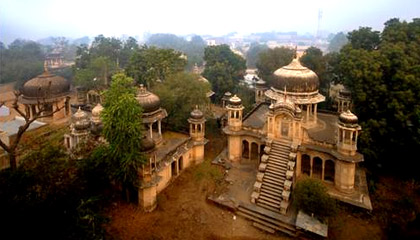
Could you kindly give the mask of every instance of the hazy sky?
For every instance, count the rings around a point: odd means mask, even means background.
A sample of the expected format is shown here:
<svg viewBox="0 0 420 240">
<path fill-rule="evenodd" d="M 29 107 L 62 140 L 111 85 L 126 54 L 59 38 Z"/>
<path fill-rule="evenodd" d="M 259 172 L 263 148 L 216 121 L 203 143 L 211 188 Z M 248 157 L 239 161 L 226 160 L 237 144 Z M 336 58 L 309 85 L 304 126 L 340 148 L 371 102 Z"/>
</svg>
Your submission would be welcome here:
<svg viewBox="0 0 420 240">
<path fill-rule="evenodd" d="M 145 31 L 152 33 L 166 32 L 184 35 L 189 33 L 220 35 L 230 32 L 246 33 L 270 31 L 296 31 L 300 33 L 315 33 L 317 28 L 318 9 L 322 9 L 321 29 L 333 32 L 354 30 L 360 26 L 369 26 L 381 31 L 384 22 L 393 17 L 410 21 L 415 17 L 420 17 L 420 0 L 302 0 L 298 1 L 270 0 L 209 0 L 205 1 L 197 0 L 116 0 L 112 1 L 104 0 L 63 0 L 59 1 L 47 0 L 0 0 L 0 40 L 7 43 L 17 38 L 37 39 L 52 36 L 80 37 L 85 36 L 95 36 L 99 34 L 118 37 L 124 34 L 141 37 Z"/>
</svg>

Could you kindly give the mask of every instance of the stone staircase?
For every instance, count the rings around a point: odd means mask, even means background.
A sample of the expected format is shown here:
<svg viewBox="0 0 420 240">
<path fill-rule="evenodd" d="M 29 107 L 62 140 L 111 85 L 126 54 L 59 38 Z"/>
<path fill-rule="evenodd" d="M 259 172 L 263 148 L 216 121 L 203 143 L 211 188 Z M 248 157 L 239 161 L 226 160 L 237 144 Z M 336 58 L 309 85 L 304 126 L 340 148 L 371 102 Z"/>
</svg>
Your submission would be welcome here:
<svg viewBox="0 0 420 240">
<path fill-rule="evenodd" d="M 265 154 L 262 156 L 257 175 L 257 179 L 254 185 L 254 190 L 251 196 L 251 202 L 256 203 L 257 205 L 269 210 L 286 214 L 288 208 L 290 203 L 290 194 L 293 180 L 297 146 L 295 146 L 289 141 L 282 140 L 282 141 L 267 140 L 265 150 L 264 148 Z"/>
<path fill-rule="evenodd" d="M 253 226 L 261 230 L 272 233 L 281 232 L 293 237 L 297 237 L 297 231 L 295 225 L 292 223 L 285 217 L 280 214 L 269 211 L 254 205 L 250 206 L 243 205 L 239 205 L 237 213 L 238 215 L 250 220 L 253 222 Z"/>
</svg>

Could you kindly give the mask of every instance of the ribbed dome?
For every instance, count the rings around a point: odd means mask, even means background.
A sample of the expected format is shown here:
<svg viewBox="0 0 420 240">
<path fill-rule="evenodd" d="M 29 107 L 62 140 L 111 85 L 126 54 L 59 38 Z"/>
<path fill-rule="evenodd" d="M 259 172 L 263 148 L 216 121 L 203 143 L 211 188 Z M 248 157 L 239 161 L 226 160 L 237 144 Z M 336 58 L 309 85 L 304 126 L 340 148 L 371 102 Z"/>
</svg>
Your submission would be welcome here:
<svg viewBox="0 0 420 240">
<path fill-rule="evenodd" d="M 285 88 L 288 92 L 303 93 L 309 93 L 313 92 L 318 91 L 319 85 L 319 80 L 317 75 L 311 70 L 301 65 L 298 59 L 294 58 L 289 65 L 281 67 L 275 71 L 273 75 L 274 79 L 272 83 L 273 87 L 279 90 L 284 90 Z"/>
<path fill-rule="evenodd" d="M 266 82 L 260 79 L 256 82 L 256 86 L 260 86 L 264 87 L 266 84 Z"/>
<path fill-rule="evenodd" d="M 204 116 L 203 112 L 197 108 L 199 107 L 197 105 L 194 110 L 190 113 L 192 114 L 190 114 L 192 119 L 202 119 Z"/>
<path fill-rule="evenodd" d="M 84 130 L 89 128 L 90 126 L 90 122 L 87 113 L 81 110 L 80 106 L 79 108 L 76 112 L 72 117 L 73 127 L 77 130 Z"/>
<path fill-rule="evenodd" d="M 145 152 L 152 150 L 155 148 L 155 144 L 153 140 L 151 139 L 149 135 L 147 135 L 147 134 L 143 136 L 141 140 L 141 144 L 140 151 Z"/>
<path fill-rule="evenodd" d="M 70 90 L 70 84 L 65 78 L 50 73 L 45 69 L 44 73 L 28 81 L 23 85 L 22 89 L 23 97 L 26 98 L 51 98 L 63 96 L 68 94 Z"/>
<path fill-rule="evenodd" d="M 143 112 L 146 113 L 154 112 L 160 108 L 160 98 L 156 95 L 146 90 L 146 89 L 141 83 L 140 88 L 138 94 L 136 97 L 137 101 L 139 102 L 143 109 Z"/>
<path fill-rule="evenodd" d="M 349 110 L 348 110 L 345 112 L 341 113 L 339 117 L 339 121 L 342 123 L 349 124 L 357 124 L 358 122 L 358 117 Z"/>
</svg>

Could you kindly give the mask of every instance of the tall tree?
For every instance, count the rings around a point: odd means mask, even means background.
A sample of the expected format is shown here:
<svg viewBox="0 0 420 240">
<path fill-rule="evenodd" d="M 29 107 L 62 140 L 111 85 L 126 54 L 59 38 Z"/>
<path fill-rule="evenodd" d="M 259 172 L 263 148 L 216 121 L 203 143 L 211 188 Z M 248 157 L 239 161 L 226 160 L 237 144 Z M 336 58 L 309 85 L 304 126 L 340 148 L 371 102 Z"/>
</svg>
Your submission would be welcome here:
<svg viewBox="0 0 420 240">
<path fill-rule="evenodd" d="M 228 45 L 220 45 L 216 46 L 211 46 L 206 48 L 205 51 L 204 59 L 206 62 L 206 67 L 203 74 L 210 82 L 215 93 L 217 98 L 221 98 L 226 91 L 232 91 L 235 86 L 243 77 L 246 67 L 246 61 L 240 56 L 236 54 L 231 51 Z"/>
<path fill-rule="evenodd" d="M 111 175 L 113 179 L 122 184 L 123 188 L 127 192 L 135 189 L 139 182 L 138 170 L 146 160 L 141 151 L 141 140 L 143 136 L 142 112 L 142 108 L 135 98 L 135 94 L 136 90 L 133 86 L 134 80 L 121 73 L 113 76 L 111 84 L 109 89 L 105 91 L 104 96 L 105 96 L 104 109 L 101 115 L 104 127 L 103 132 L 104 136 L 109 144 L 106 156 L 110 163 Z"/>
<path fill-rule="evenodd" d="M 160 98 L 163 106 L 168 112 L 168 116 L 165 120 L 173 129 L 185 129 L 188 127 L 187 120 L 192 109 L 197 105 L 205 106 L 210 100 L 205 96 L 211 89 L 210 83 L 201 81 L 199 76 L 195 74 L 182 72 L 170 76 L 164 83 L 156 85 L 156 86 L 153 90 Z"/>
<path fill-rule="evenodd" d="M 276 47 L 276 48 L 267 50 L 259 54 L 259 61 L 257 61 L 256 65 L 258 69 L 258 74 L 261 78 L 269 83 L 271 82 L 273 72 L 279 68 L 288 64 L 292 61 L 294 54 L 294 49 L 283 47 L 279 47 L 281 48 Z"/>
<path fill-rule="evenodd" d="M 169 75 L 180 72 L 185 68 L 186 62 L 181 53 L 176 51 L 172 49 L 161 49 L 154 47 L 149 47 L 144 45 L 136 51 L 132 56 L 126 68 L 127 74 L 133 78 L 140 83 L 146 84 L 150 87 L 154 85 L 157 80 L 165 81 Z"/>
<path fill-rule="evenodd" d="M 401 22 L 397 19 L 392 19 L 386 23 L 378 42 L 378 33 L 372 32 L 369 28 L 365 28 L 361 31 L 353 31 L 348 45 L 342 49 L 339 66 L 344 82 L 351 90 L 356 112 L 359 116 L 364 132 L 361 136 L 361 149 L 370 163 L 380 164 L 407 174 L 415 175 L 412 169 L 405 168 L 406 164 L 395 164 L 395 159 L 409 160 L 412 155 L 416 154 L 415 150 L 420 146 L 420 103 L 420 86 L 419 82 L 420 76 L 420 54 L 420 44 L 418 40 L 420 36 L 420 21 L 416 19 L 409 23 Z"/>
</svg>

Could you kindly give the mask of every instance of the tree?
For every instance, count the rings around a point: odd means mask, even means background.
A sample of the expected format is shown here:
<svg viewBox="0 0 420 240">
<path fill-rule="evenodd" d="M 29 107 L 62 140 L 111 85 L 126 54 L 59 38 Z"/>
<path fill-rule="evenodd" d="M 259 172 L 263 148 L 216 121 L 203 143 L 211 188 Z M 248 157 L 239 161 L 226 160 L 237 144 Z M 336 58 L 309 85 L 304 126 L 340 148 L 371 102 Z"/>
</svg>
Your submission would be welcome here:
<svg viewBox="0 0 420 240">
<path fill-rule="evenodd" d="M 395 159 L 410 160 L 412 155 L 416 155 L 416 150 L 420 145 L 420 106 L 419 102 L 420 96 L 420 56 L 416 53 L 420 52 L 420 43 L 417 41 L 420 35 L 419 27 L 420 21 L 416 19 L 409 23 L 400 21 L 396 19 L 392 19 L 386 23 L 379 42 L 377 42 L 377 33 L 371 32 L 369 28 L 363 30 L 364 34 L 358 33 L 353 35 L 352 41 L 341 50 L 339 68 L 344 82 L 351 90 L 355 109 L 364 131 L 360 139 L 360 148 L 370 166 L 379 164 L 395 172 L 402 173 L 406 176 L 416 176 L 415 169 L 405 168 L 406 164 L 395 164 Z M 358 35 L 358 39 L 353 38 Z"/>
<path fill-rule="evenodd" d="M 21 92 L 15 90 L 15 98 L 12 107 L 20 116 L 24 118 L 25 123 L 19 127 L 15 137 L 11 139 L 9 145 L 8 145 L 0 139 L 0 146 L 8 153 L 9 159 L 10 167 L 13 171 L 17 169 L 17 164 L 16 160 L 17 154 L 17 150 L 21 139 L 23 135 L 33 122 L 39 119 L 52 116 L 55 113 L 63 109 L 65 105 L 59 107 L 58 103 L 56 103 L 56 106 L 53 111 L 49 112 L 46 108 L 44 103 L 40 100 L 34 110 L 32 116 L 29 112 L 23 111 L 19 108 L 18 101 L 22 94 Z M 0 102 L 0 108 L 4 103 Z"/>
<path fill-rule="evenodd" d="M 348 42 L 348 40 L 346 36 L 343 32 L 338 32 L 340 33 L 335 34 L 333 38 L 330 41 L 328 47 L 328 51 L 331 52 L 339 52 L 343 46 L 347 44 Z"/>
<path fill-rule="evenodd" d="M 268 46 L 264 44 L 260 44 L 255 42 L 253 43 L 252 43 L 246 55 L 247 65 L 247 67 L 251 68 L 255 68 L 256 66 L 256 64 L 259 60 L 259 54 L 264 51 L 268 50 Z"/>
<path fill-rule="evenodd" d="M 45 56 L 43 51 L 41 45 L 35 42 L 17 39 L 10 44 L 8 48 L 0 48 L 0 83 L 5 83 L 17 81 L 19 86 L 28 80 L 42 73 L 43 65 L 44 60 Z"/>
<path fill-rule="evenodd" d="M 279 68 L 288 64 L 292 61 L 294 54 L 294 49 L 283 47 L 279 47 L 281 48 L 276 47 L 276 48 L 267 50 L 260 53 L 259 57 L 259 61 L 257 61 L 256 65 L 258 69 L 258 76 L 269 83 L 272 81 L 272 73 Z"/>
<path fill-rule="evenodd" d="M 351 32 L 349 32 L 347 37 L 349 41 L 349 42 L 354 49 L 358 49 L 373 50 L 377 48 L 380 42 L 380 35 L 379 31 L 374 31 L 369 27 L 361 27 L 357 30 L 355 30 Z"/>
<path fill-rule="evenodd" d="M 206 67 L 202 75 L 209 80 L 216 95 L 216 98 L 221 98 L 226 91 L 231 91 L 238 84 L 239 80 L 243 79 L 243 75 L 245 71 L 246 67 L 246 61 L 240 56 L 234 53 L 230 50 L 229 46 L 225 45 L 220 45 L 216 46 L 211 46 L 206 48 L 205 51 L 204 59 L 206 62 Z"/>
<path fill-rule="evenodd" d="M 182 72 L 170 76 L 164 83 L 156 85 L 154 91 L 160 98 L 163 106 L 168 112 L 168 117 L 164 120 L 175 129 L 185 129 L 188 127 L 187 122 L 191 112 L 195 105 L 205 106 L 209 101 L 206 95 L 211 89 L 210 84 L 199 80 L 201 77 L 195 74 Z"/>
<path fill-rule="evenodd" d="M 132 56 L 126 69 L 127 74 L 135 79 L 137 82 L 145 84 L 150 88 L 155 84 L 157 80 L 165 81 L 169 75 L 179 72 L 183 71 L 185 67 L 186 63 L 185 59 L 181 57 L 181 53 L 176 51 L 172 49 L 161 49 L 154 47 L 149 47 L 144 45 L 136 51 Z"/>
<path fill-rule="evenodd" d="M 336 212 L 336 204 L 334 200 L 330 198 L 327 192 L 327 189 L 320 180 L 315 179 L 311 178 L 306 178 L 297 182 L 293 195 L 294 195 L 294 203 L 298 209 L 303 211 L 307 214 L 314 214 L 318 218 L 324 222 L 327 218 L 333 216 Z"/>
<path fill-rule="evenodd" d="M 126 76 L 121 73 L 113 76 L 111 84 L 109 89 L 105 91 L 104 96 L 105 96 L 104 109 L 101 115 L 103 122 L 103 134 L 109 145 L 105 155 L 109 160 L 109 168 L 111 177 L 121 184 L 126 193 L 129 201 L 129 192 L 135 189 L 139 182 L 138 170 L 146 160 L 141 151 L 141 140 L 143 136 L 142 113 L 142 108 L 135 98 L 135 94 L 136 90 L 133 86 L 133 79 Z"/>
</svg>

